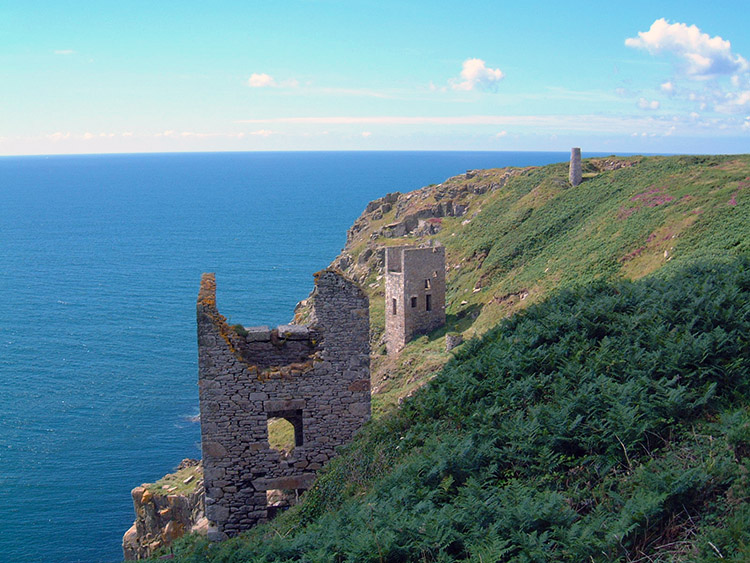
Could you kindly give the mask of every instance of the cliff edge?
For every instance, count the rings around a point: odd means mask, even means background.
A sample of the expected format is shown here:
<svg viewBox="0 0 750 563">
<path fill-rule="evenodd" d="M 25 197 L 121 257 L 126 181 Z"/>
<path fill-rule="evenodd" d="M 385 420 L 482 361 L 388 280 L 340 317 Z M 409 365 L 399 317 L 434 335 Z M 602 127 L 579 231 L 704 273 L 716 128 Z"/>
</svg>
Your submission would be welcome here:
<svg viewBox="0 0 750 563">
<path fill-rule="evenodd" d="M 136 517 L 135 522 L 123 537 L 123 555 L 125 560 L 133 560 L 151 557 L 161 548 L 170 546 L 171 542 L 188 532 L 206 534 L 208 522 L 205 517 L 205 500 L 201 461 L 185 458 L 173 473 L 167 475 L 154 484 L 143 484 L 133 489 L 131 493 Z"/>
</svg>

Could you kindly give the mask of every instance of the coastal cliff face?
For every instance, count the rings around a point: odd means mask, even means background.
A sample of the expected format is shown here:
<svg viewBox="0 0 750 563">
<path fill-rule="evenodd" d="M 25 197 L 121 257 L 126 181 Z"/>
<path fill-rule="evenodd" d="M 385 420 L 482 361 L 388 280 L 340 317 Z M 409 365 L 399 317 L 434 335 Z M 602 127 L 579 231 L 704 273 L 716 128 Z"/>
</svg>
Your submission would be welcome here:
<svg viewBox="0 0 750 563">
<path fill-rule="evenodd" d="M 123 537 L 123 555 L 125 560 L 133 560 L 151 557 L 160 548 L 167 547 L 176 539 L 189 532 L 206 534 L 207 521 L 204 515 L 205 505 L 202 466 L 198 460 L 185 459 L 178 467 L 176 472 L 166 476 L 154 484 L 144 484 L 133 489 L 131 493 L 133 499 L 136 518 L 135 522 Z"/>
<path fill-rule="evenodd" d="M 613 157 L 583 160 L 583 183 L 574 189 L 567 181 L 567 163 L 536 168 L 472 171 L 406 194 L 393 193 L 370 203 L 348 232 L 346 247 L 332 264 L 362 285 L 370 297 L 372 384 L 374 419 L 432 378 L 453 354 L 445 350 L 460 345 L 460 340 L 481 335 L 500 321 L 533 303 L 541 302 L 559 288 L 586 282 L 621 278 L 638 279 L 669 265 L 688 263 L 703 256 L 730 256 L 748 252 L 747 217 L 738 207 L 750 184 L 750 156 L 719 157 Z M 446 328 L 410 341 L 396 359 L 385 355 L 384 322 L 384 247 L 403 244 L 414 245 L 436 241 L 446 248 Z M 308 323 L 313 310 L 309 299 L 295 309 L 295 323 Z M 154 523 L 142 537 L 141 545 L 148 533 L 152 542 L 164 537 L 166 522 Z"/>
</svg>

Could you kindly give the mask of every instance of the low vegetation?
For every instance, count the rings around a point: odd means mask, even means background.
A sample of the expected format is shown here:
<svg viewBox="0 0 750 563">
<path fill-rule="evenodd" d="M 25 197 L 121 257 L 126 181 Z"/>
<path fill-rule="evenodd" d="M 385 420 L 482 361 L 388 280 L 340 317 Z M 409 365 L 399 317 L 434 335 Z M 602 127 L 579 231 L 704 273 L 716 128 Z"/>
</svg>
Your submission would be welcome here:
<svg viewBox="0 0 750 563">
<path fill-rule="evenodd" d="M 146 485 L 148 490 L 153 494 L 160 495 L 166 495 L 177 494 L 186 495 L 191 493 L 195 490 L 196 486 L 202 479 L 202 467 L 196 463 L 179 469 L 173 473 L 166 475 L 154 483 Z"/>
<path fill-rule="evenodd" d="M 750 259 L 714 262 L 635 282 L 597 283 L 565 290 L 511 318 L 463 349 L 430 384 L 404 403 L 402 408 L 369 425 L 338 459 L 333 461 L 299 507 L 242 537 L 215 546 L 199 540 L 177 552 L 186 561 L 580 561 L 589 560 L 656 561 L 747 560 L 750 556 L 750 479 Z"/>
<path fill-rule="evenodd" d="M 746 192 L 750 184 L 750 156 L 639 158 L 584 162 L 585 182 L 575 190 L 566 185 L 564 165 L 525 169 L 500 187 L 469 198 L 470 212 L 463 218 L 444 218 L 437 238 L 447 246 L 449 265 L 448 326 L 411 343 L 397 360 L 378 354 L 374 418 L 324 471 L 300 504 L 268 523 L 218 545 L 192 536 L 174 546 L 175 559 L 188 562 L 585 561 L 746 561 L 750 559 L 750 236 Z M 356 262 L 375 232 L 367 225 L 349 242 L 354 264 L 349 269 L 371 291 L 376 353 L 379 349 L 378 323 L 382 323 L 382 281 L 376 260 Z M 450 353 L 444 352 L 444 335 L 450 331 L 476 337 Z M 391 222 L 395 208 L 374 226 Z M 489 171 L 486 181 L 495 181 L 501 172 Z"/>
<path fill-rule="evenodd" d="M 412 391 L 452 356 L 445 353 L 445 333 L 456 330 L 468 338 L 484 334 L 502 319 L 546 298 L 554 291 L 571 285 L 600 280 L 639 279 L 675 262 L 683 264 L 718 256 L 737 256 L 750 251 L 750 155 L 615 158 L 584 159 L 585 181 L 576 188 L 569 187 L 566 163 L 521 169 L 477 171 L 470 179 L 459 175 L 441 184 L 404 195 L 382 221 L 370 221 L 365 212 L 363 226 L 349 242 L 345 250 L 353 259 L 347 272 L 360 280 L 370 293 L 373 331 L 374 410 L 382 413 Z M 382 337 L 384 291 L 382 266 L 375 252 L 362 264 L 361 254 L 382 244 L 413 244 L 435 239 L 447 247 L 447 328 L 409 344 L 398 361 L 385 357 Z M 441 230 L 435 235 L 388 238 L 378 235 L 378 226 L 417 211 L 437 199 L 444 201 L 452 196 L 469 207 L 465 216 L 441 218 Z"/>
</svg>

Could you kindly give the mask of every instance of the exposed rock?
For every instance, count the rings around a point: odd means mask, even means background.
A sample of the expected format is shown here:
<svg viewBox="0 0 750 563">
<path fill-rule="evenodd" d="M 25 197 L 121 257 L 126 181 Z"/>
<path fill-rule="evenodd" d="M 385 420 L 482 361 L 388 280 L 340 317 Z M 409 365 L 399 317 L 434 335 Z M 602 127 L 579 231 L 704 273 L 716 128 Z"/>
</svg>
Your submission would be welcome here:
<svg viewBox="0 0 750 563">
<path fill-rule="evenodd" d="M 179 494 L 153 493 L 153 485 L 144 484 L 133 489 L 131 493 L 133 500 L 136 517 L 134 524 L 123 536 L 123 556 L 126 561 L 151 557 L 157 549 L 168 545 L 188 531 L 206 534 L 208 526 L 204 516 L 205 511 L 204 489 L 200 461 L 185 458 L 180 464 L 176 473 L 167 476 L 163 479 L 193 485 L 186 492 Z M 175 485 L 166 485 L 168 489 L 177 490 Z M 181 476 L 186 473 L 190 474 L 186 477 Z"/>
<path fill-rule="evenodd" d="M 463 343 L 463 336 L 460 334 L 454 334 L 450 333 L 446 335 L 446 352 L 450 351 L 458 346 Z"/>
</svg>

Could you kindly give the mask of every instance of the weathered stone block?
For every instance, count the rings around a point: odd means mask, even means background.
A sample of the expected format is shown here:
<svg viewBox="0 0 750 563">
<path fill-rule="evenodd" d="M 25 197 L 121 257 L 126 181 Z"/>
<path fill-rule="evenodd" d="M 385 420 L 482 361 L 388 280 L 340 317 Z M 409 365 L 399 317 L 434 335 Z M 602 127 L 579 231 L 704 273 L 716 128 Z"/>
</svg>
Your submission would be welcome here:
<svg viewBox="0 0 750 563">
<path fill-rule="evenodd" d="M 297 399 L 295 400 L 269 400 L 264 402 L 264 410 L 267 412 L 272 412 L 296 410 L 305 409 L 305 400 L 301 399 Z"/>
<path fill-rule="evenodd" d="M 308 327 L 301 325 L 286 324 L 288 325 L 279 325 L 277 329 L 280 338 L 283 338 L 289 340 L 307 340 L 310 336 L 310 332 Z"/>
<path fill-rule="evenodd" d="M 204 442 L 202 448 L 204 456 L 223 457 L 227 455 L 227 450 L 222 444 L 217 441 L 212 441 L 210 442 Z"/>
<path fill-rule="evenodd" d="M 206 506 L 206 517 L 211 521 L 219 523 L 220 522 L 225 522 L 229 517 L 229 510 L 227 507 L 216 504 Z"/>
<path fill-rule="evenodd" d="M 266 342 L 270 341 L 271 337 L 271 329 L 267 326 L 258 326 L 254 327 L 245 327 L 247 334 L 245 338 L 247 342 Z"/>
</svg>

